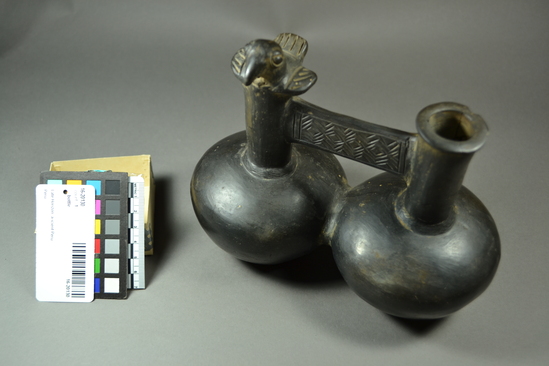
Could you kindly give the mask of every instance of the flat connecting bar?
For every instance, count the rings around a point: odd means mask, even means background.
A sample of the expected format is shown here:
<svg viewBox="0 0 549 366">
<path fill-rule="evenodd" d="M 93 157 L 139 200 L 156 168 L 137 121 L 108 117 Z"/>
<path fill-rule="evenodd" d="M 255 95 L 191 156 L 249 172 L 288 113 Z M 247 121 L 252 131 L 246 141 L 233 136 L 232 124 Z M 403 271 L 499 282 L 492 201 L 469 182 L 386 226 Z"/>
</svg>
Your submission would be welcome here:
<svg viewBox="0 0 549 366">
<path fill-rule="evenodd" d="M 309 103 L 299 98 L 295 97 L 289 102 L 287 118 L 288 134 L 292 142 L 299 143 L 321 149 L 346 158 L 386 171 L 399 175 L 405 174 L 407 161 L 407 152 L 410 140 L 415 138 L 415 134 L 385 127 L 332 112 Z"/>
</svg>

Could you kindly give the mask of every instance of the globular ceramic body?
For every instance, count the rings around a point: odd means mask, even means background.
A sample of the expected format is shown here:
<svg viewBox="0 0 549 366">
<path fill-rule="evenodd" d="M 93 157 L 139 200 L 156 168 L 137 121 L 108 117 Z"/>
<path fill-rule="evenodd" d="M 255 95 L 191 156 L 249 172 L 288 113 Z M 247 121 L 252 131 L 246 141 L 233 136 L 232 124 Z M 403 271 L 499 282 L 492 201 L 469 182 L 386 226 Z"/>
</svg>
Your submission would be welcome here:
<svg viewBox="0 0 549 366">
<path fill-rule="evenodd" d="M 231 136 L 214 145 L 204 156 L 197 166 L 192 179 L 191 189 L 193 205 L 198 218 L 204 229 L 216 244 L 239 259 L 252 263 L 273 264 L 290 260 L 308 253 L 321 244 L 324 238 L 321 234 L 327 218 L 327 213 L 334 197 L 341 192 L 345 184 L 345 177 L 340 165 L 332 155 L 299 145 L 294 149 L 290 163 L 277 173 L 250 168 L 245 153 L 247 147 L 245 133 L 241 132 Z"/>
<path fill-rule="evenodd" d="M 328 230 L 335 260 L 345 280 L 356 293 L 370 304 L 387 313 L 404 318 L 440 318 L 455 312 L 473 300 L 485 290 L 494 277 L 500 259 L 500 242 L 495 223 L 482 203 L 466 188 L 462 187 L 457 195 L 450 222 L 432 226 L 413 221 L 406 214 L 400 201 L 407 187 L 403 179 L 388 173 L 384 173 L 358 186 L 346 193 L 340 204 L 341 209 L 333 218 Z"/>
</svg>

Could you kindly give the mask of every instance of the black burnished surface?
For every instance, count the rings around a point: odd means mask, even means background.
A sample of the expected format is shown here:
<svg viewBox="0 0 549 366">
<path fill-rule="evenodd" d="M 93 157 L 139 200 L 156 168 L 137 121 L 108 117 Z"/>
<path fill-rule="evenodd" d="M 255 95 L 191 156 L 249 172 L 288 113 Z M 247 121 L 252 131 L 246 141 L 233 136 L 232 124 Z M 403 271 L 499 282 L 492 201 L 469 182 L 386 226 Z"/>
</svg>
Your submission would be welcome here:
<svg viewBox="0 0 549 366">
<path fill-rule="evenodd" d="M 259 168 L 252 172 L 246 166 L 245 157 L 246 141 L 244 132 L 240 132 L 225 139 L 214 145 L 204 156 L 195 170 L 191 184 L 191 195 L 196 214 L 201 224 L 208 234 L 219 246 L 239 259 L 254 263 L 273 264 L 290 260 L 311 252 L 321 243 L 322 238 L 320 234 L 327 218 L 327 212 L 334 197 L 341 193 L 346 182 L 343 172 L 338 162 L 332 155 L 301 146 L 295 146 L 290 165 L 283 175 L 268 178 L 264 175 L 265 171 Z"/>
<path fill-rule="evenodd" d="M 459 103 L 445 102 L 429 105 L 420 111 L 416 120 L 417 134 L 396 130 L 329 111 L 296 98 L 316 83 L 316 74 L 301 66 L 308 47 L 304 38 L 284 32 L 273 41 L 257 40 L 250 42 L 232 57 L 232 71 L 245 88 L 246 131 L 231 136 L 213 146 L 197 164 L 191 184 L 191 193 L 194 209 L 203 228 L 221 248 L 244 261 L 262 264 L 281 263 L 309 253 L 318 245 L 326 243 L 332 246 L 337 265 L 344 278 L 358 295 L 382 311 L 403 318 L 433 319 L 446 316 L 460 309 L 482 293 L 494 277 L 500 258 L 499 235 L 490 214 L 478 199 L 461 185 L 472 156 L 484 145 L 488 129 L 482 117 Z M 330 152 L 389 172 L 351 189 L 338 162 Z"/>
<path fill-rule="evenodd" d="M 342 208 L 332 219 L 331 229 L 328 233 L 337 265 L 346 281 L 357 294 L 372 305 L 389 314 L 407 318 L 437 318 L 446 316 L 460 309 L 481 294 L 492 280 L 500 260 L 500 247 L 499 238 L 494 222 L 485 207 L 470 191 L 462 187 L 455 202 L 453 224 L 445 228 L 434 228 L 429 225 L 423 225 L 423 230 L 418 229 L 419 223 L 415 223 L 415 231 L 411 230 L 410 225 L 398 217 L 398 198 L 407 186 L 402 179 L 391 174 L 384 173 L 350 190 L 343 199 Z"/>
</svg>

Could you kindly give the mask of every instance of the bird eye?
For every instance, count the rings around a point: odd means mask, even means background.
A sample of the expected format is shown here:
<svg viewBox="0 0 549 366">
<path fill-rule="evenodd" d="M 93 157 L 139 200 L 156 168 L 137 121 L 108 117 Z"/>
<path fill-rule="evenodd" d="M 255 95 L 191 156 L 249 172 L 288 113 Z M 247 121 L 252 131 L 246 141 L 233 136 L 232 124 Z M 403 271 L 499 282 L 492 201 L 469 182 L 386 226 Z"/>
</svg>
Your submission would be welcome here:
<svg viewBox="0 0 549 366">
<path fill-rule="evenodd" d="M 283 56 L 280 54 L 275 54 L 272 59 L 272 61 L 275 66 L 279 66 L 283 61 Z"/>
</svg>

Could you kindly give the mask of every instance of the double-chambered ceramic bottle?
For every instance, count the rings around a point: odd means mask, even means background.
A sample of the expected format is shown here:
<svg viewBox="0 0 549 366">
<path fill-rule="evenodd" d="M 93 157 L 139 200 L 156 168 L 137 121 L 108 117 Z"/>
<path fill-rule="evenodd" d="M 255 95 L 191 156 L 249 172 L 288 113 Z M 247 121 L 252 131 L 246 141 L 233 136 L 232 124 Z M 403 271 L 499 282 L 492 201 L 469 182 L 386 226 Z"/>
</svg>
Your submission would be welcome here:
<svg viewBox="0 0 549 366">
<path fill-rule="evenodd" d="M 232 61 L 233 72 L 245 87 L 246 129 L 215 144 L 198 163 L 191 182 L 192 200 L 198 219 L 211 238 L 224 250 L 245 261 L 267 264 L 279 263 L 306 254 L 322 244 L 331 245 L 337 265 L 346 281 L 358 295 L 374 306 L 393 315 L 410 318 L 437 318 L 451 314 L 470 302 L 486 289 L 495 274 L 500 259 L 500 241 L 494 221 L 485 207 L 462 183 L 469 161 L 486 140 L 487 128 L 483 119 L 458 103 L 439 103 L 424 108 L 417 117 L 417 134 L 399 131 L 331 112 L 297 98 L 315 83 L 316 75 L 301 65 L 308 47 L 304 38 L 291 34 L 282 34 L 274 40 L 255 40 L 237 52 Z M 343 170 L 332 153 L 382 169 L 384 173 L 354 188 L 348 187 Z"/>
</svg>

